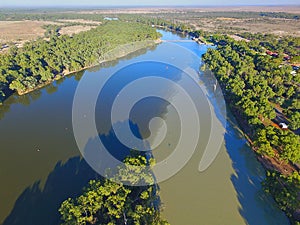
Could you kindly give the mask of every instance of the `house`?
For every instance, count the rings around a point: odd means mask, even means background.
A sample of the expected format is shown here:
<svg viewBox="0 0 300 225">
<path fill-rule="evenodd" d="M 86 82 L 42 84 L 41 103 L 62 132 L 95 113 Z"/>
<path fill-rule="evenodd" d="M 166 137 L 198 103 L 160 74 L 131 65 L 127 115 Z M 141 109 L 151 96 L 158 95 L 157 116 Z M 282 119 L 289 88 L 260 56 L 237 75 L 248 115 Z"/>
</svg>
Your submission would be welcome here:
<svg viewBox="0 0 300 225">
<path fill-rule="evenodd" d="M 283 60 L 287 61 L 291 59 L 291 57 L 290 56 L 285 54 L 283 58 Z"/>
<path fill-rule="evenodd" d="M 279 126 L 283 129 L 288 129 L 288 125 L 284 123 L 279 123 Z"/>
<path fill-rule="evenodd" d="M 266 53 L 267 54 L 273 57 L 278 57 L 279 54 L 278 53 L 267 50 Z"/>
<path fill-rule="evenodd" d="M 294 77 L 297 73 L 297 72 L 293 70 L 293 71 L 290 72 L 290 75 L 291 73 Z"/>
</svg>

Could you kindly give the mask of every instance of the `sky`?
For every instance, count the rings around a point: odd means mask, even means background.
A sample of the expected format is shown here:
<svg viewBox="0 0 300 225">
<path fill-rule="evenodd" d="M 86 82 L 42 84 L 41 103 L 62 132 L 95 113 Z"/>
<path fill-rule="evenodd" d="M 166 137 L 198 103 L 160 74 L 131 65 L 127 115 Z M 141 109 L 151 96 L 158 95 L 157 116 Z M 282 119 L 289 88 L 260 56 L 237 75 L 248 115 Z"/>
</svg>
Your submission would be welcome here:
<svg viewBox="0 0 300 225">
<path fill-rule="evenodd" d="M 163 6 L 175 6 L 184 5 L 207 6 L 212 6 L 235 5 L 299 5 L 299 0 L 0 0 L 0 7 L 6 7 L 13 6 L 11 7 L 24 6 L 30 7 L 35 6 Z"/>
</svg>

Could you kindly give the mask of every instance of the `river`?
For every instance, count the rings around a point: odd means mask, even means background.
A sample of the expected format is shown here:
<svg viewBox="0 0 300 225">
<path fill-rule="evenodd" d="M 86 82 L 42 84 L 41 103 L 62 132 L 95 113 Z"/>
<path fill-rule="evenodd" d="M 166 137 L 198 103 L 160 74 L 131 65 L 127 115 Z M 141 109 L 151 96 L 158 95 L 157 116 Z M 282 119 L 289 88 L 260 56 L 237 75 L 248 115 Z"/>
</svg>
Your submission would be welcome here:
<svg viewBox="0 0 300 225">
<path fill-rule="evenodd" d="M 75 91 L 83 77 L 90 78 L 91 90 L 93 83 L 97 83 L 99 76 L 104 76 L 115 68 L 133 64 L 120 72 L 103 91 L 101 100 L 97 101 L 96 108 L 96 122 L 99 133 L 103 135 L 102 141 L 108 145 L 114 147 L 117 152 L 122 146 L 110 132 L 110 124 L 107 119 L 108 113 L 106 107 L 112 104 L 113 98 L 117 96 L 123 85 L 141 76 L 144 71 L 164 71 L 163 75 L 179 83 L 181 79 L 176 68 L 167 67 L 163 64 L 152 62 L 139 63 L 148 58 L 163 59 L 166 53 L 166 46 L 171 44 L 164 42 L 155 47 L 139 51 L 118 60 L 68 76 L 48 86 L 23 96 L 12 95 L 0 108 L 0 140 L 1 146 L 0 169 L 0 225 L 48 225 L 58 224 L 59 216 L 57 210 L 61 202 L 66 198 L 76 196 L 87 181 L 98 176 L 80 156 L 72 128 L 72 107 Z M 206 170 L 199 172 L 198 168 L 205 148 L 199 143 L 193 155 L 186 165 L 177 173 L 159 184 L 164 211 L 163 214 L 172 225 L 240 225 L 244 224 L 257 225 L 284 225 L 289 223 L 286 217 L 276 206 L 273 200 L 262 191 L 261 183 L 265 173 L 253 154 L 230 112 L 223 115 L 219 113 L 224 106 L 215 93 L 213 86 L 215 82 L 212 75 L 207 71 L 197 75 L 198 83 L 206 92 L 207 100 L 212 107 L 211 116 L 225 128 L 225 132 L 220 131 L 224 139 L 221 143 L 219 153 L 216 158 Z M 166 101 L 156 98 L 146 98 L 136 104 L 130 116 L 142 137 L 149 137 L 148 124 L 152 117 L 160 117 L 167 121 L 168 131 L 166 138 L 153 153 L 157 161 L 163 161 L 178 141 L 180 132 L 175 122 L 179 119 L 175 109 Z M 186 38 L 169 32 L 161 31 L 164 40 L 182 40 L 177 43 L 171 43 L 186 49 L 199 57 L 207 51 L 208 46 L 198 44 L 194 42 L 188 42 Z M 201 126 L 201 137 L 207 138 L 209 125 L 204 122 Z M 172 57 L 181 59 L 183 50 L 173 48 Z M 158 137 L 162 124 L 159 120 L 152 128 Z M 162 94 L 172 96 L 172 88 L 162 87 Z M 201 65 L 201 61 L 189 65 L 197 71 Z M 201 121 L 206 120 L 205 108 L 199 115 Z M 189 130 L 187 135 L 193 135 L 195 131 Z M 91 91 L 86 87 L 86 94 Z"/>
</svg>

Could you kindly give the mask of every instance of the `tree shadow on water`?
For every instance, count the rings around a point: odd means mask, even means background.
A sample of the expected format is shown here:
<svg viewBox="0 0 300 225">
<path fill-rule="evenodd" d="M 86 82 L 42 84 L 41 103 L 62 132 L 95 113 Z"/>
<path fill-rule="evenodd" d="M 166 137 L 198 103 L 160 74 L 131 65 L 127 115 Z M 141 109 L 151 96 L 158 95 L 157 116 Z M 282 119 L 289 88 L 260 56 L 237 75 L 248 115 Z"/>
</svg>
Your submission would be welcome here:
<svg viewBox="0 0 300 225">
<path fill-rule="evenodd" d="M 70 197 L 72 198 L 78 196 L 81 192 L 83 187 L 87 185 L 88 181 L 99 177 L 80 156 L 69 159 L 66 163 L 58 162 L 53 170 L 49 175 L 43 188 L 41 188 L 40 181 L 35 182 L 33 185 L 24 190 L 15 203 L 14 207 L 10 214 L 3 223 L 3 225 L 51 225 L 60 224 L 60 216 L 58 209 L 63 201 Z"/>
<path fill-rule="evenodd" d="M 273 199 L 263 191 L 261 183 L 265 176 L 265 171 L 261 164 L 257 160 L 249 145 L 243 135 L 236 129 L 236 121 L 229 114 L 228 122 L 231 124 L 226 128 L 225 141 L 227 152 L 232 161 L 232 165 L 235 173 L 231 175 L 231 181 L 236 191 L 240 206 L 239 211 L 244 220 L 245 224 L 250 225 L 264 224 L 265 225 L 286 225 L 290 223 L 282 211 L 277 206 Z"/>
<path fill-rule="evenodd" d="M 89 139 L 85 146 L 83 154 L 84 154 L 84 157 L 94 169 L 104 176 L 109 172 L 111 177 L 117 172 L 119 167 L 122 166 L 124 159 L 131 154 L 133 149 L 127 146 L 121 142 L 116 134 L 112 126 L 107 134 L 99 134 L 99 136 Z M 130 130 L 129 132 L 138 139 L 142 140 L 143 139 L 139 129 L 138 125 L 129 120 L 117 122 L 114 125 L 115 128 L 120 130 L 124 135 L 127 125 L 129 125 Z M 141 141 L 136 149 L 141 149 L 145 147 L 150 150 L 150 145 L 145 141 Z M 143 152 L 138 153 L 143 155 L 152 157 L 151 151 Z M 130 143 L 130 136 L 128 136 L 128 143 Z"/>
<path fill-rule="evenodd" d="M 41 181 L 37 181 L 31 186 L 25 189 L 16 201 L 13 209 L 10 214 L 5 220 L 2 225 L 57 225 L 61 223 L 60 219 L 60 215 L 58 211 L 63 201 L 69 198 L 74 198 L 81 194 L 84 187 L 87 186 L 88 182 L 93 179 L 104 179 L 100 175 L 96 173 L 84 159 L 78 156 L 71 158 L 66 162 L 58 162 L 53 170 L 49 175 L 43 187 L 41 187 Z M 102 142 L 107 148 L 110 154 L 120 161 L 130 154 L 130 149 L 123 145 L 117 138 L 112 128 L 108 134 L 99 135 L 99 137 L 91 138 L 86 145 L 85 154 L 92 154 L 92 156 L 100 156 L 100 158 L 94 157 L 101 166 L 112 166 L 101 160 L 101 152 L 94 153 L 94 143 L 97 138 L 100 138 Z M 132 132 L 135 136 L 141 138 L 139 131 L 138 126 L 130 122 L 129 121 Z M 126 122 L 120 122 L 118 126 L 123 126 Z"/>
<path fill-rule="evenodd" d="M 286 225 L 290 223 L 282 211 L 277 206 L 273 199 L 263 191 L 261 183 L 264 179 L 265 175 L 265 170 L 256 158 L 255 154 L 251 149 L 241 130 L 238 127 L 237 122 L 226 105 L 223 96 L 221 89 L 218 88 L 214 91 L 214 85 L 217 84 L 212 72 L 206 69 L 201 76 L 201 80 L 205 85 L 208 91 L 207 97 L 214 107 L 214 112 L 219 121 L 224 125 L 226 123 L 226 131 L 224 137 L 225 145 L 227 153 L 231 160 L 234 172 L 231 176 L 231 182 L 235 189 L 240 206 L 238 210 L 243 219 L 245 224 L 250 225 Z"/>
</svg>

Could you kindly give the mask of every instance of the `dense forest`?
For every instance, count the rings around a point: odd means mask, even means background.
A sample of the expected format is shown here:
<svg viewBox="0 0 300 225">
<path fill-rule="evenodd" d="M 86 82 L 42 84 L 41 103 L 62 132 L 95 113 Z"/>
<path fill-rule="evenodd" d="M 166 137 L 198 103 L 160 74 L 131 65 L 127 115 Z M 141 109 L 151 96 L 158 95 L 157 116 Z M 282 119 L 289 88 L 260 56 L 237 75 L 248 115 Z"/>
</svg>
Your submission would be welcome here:
<svg viewBox="0 0 300 225">
<path fill-rule="evenodd" d="M 300 128 L 300 101 L 299 90 L 300 76 L 299 72 L 292 73 L 293 68 L 284 58 L 284 54 L 290 54 L 291 57 L 295 57 L 300 51 L 293 51 L 299 47 L 299 38 L 293 38 L 289 37 L 289 41 L 277 38 L 276 43 L 271 41 L 275 37 L 261 38 L 259 34 L 254 36 L 248 35 L 244 35 L 244 37 L 254 39 L 249 42 L 243 41 L 236 41 L 226 35 L 211 35 L 210 39 L 218 47 L 209 49 L 203 57 L 205 64 L 215 75 L 219 81 L 228 104 L 245 132 L 249 137 L 257 154 L 265 158 L 278 160 L 282 169 L 278 168 L 273 171 L 269 169 L 264 185 L 266 191 L 271 193 L 280 206 L 287 214 L 291 218 L 293 218 L 293 213 L 300 208 L 299 194 L 300 192 L 300 177 L 296 168 L 292 171 L 288 171 L 284 168 L 290 164 L 293 168 L 300 164 L 300 136 L 296 134 L 296 130 Z M 281 129 L 278 125 L 281 119 L 289 125 L 289 129 Z M 276 51 L 276 55 L 269 55 L 265 53 L 270 49 Z"/>
<path fill-rule="evenodd" d="M 159 34 L 151 27 L 135 23 L 130 23 L 118 21 L 109 21 L 89 31 L 80 33 L 72 36 L 60 35 L 55 31 L 57 28 L 53 26 L 54 32 L 49 32 L 49 40 L 39 39 L 25 44 L 23 48 L 11 47 L 8 53 L 0 55 L 0 96 L 3 101 L 12 91 L 16 91 L 20 94 L 25 93 L 73 71 L 77 71 L 81 69 L 95 65 L 106 59 L 107 53 L 119 46 L 126 44 L 127 48 L 121 50 L 130 52 L 142 47 L 149 45 L 154 44 L 153 40 L 159 38 Z M 133 43 L 143 41 L 143 44 L 135 44 Z"/>
<path fill-rule="evenodd" d="M 102 180 L 91 180 L 88 186 L 84 189 L 82 194 L 75 199 L 70 198 L 63 202 L 59 210 L 62 216 L 63 224 L 68 225 L 80 224 L 115 225 L 127 224 L 134 225 L 143 225 L 147 224 L 156 225 L 168 225 L 168 222 L 161 218 L 161 210 L 159 194 L 157 185 L 153 184 L 154 180 L 153 174 L 147 165 L 154 166 L 155 163 L 153 159 L 147 160 L 146 157 L 136 153 L 133 153 L 124 159 L 124 166 L 119 168 L 115 178 L 118 182 L 106 179 Z M 142 183 L 149 184 L 145 186 L 135 186 L 143 180 Z"/>
</svg>

